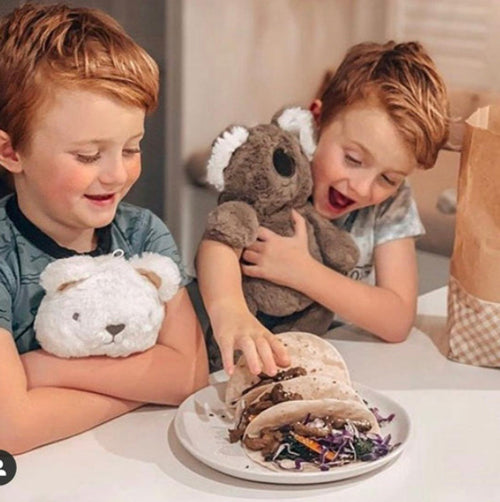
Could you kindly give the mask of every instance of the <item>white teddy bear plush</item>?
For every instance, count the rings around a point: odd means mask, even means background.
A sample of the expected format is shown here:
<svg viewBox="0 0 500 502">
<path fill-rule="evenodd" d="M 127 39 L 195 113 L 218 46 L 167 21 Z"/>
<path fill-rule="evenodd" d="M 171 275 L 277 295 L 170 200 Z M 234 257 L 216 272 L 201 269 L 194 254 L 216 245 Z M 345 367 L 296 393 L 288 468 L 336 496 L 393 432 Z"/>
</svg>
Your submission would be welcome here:
<svg viewBox="0 0 500 502">
<path fill-rule="evenodd" d="M 40 305 L 34 324 L 37 339 L 44 350 L 61 357 L 82 357 L 94 355 L 105 355 L 113 357 L 124 356 L 151 348 L 155 343 L 164 317 L 165 307 L 164 303 L 173 297 L 178 290 L 181 277 L 177 266 L 170 258 L 154 253 L 144 253 L 127 261 L 123 256 L 123 251 L 98 257 L 76 256 L 57 260 L 47 266 L 40 276 L 40 282 L 46 293 Z"/>
</svg>

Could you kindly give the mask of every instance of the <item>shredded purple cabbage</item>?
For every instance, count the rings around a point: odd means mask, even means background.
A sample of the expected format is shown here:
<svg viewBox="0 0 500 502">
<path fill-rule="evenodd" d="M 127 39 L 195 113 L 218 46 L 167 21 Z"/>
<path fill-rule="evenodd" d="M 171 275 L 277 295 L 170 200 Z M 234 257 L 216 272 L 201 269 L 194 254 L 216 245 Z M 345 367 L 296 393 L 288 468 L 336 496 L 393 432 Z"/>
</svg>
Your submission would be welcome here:
<svg viewBox="0 0 500 502">
<path fill-rule="evenodd" d="M 314 463 L 321 471 L 327 471 L 331 468 L 359 461 L 363 462 L 376 460 L 386 455 L 400 444 L 391 445 L 391 435 L 389 434 L 384 437 L 379 434 L 360 432 L 352 422 L 348 421 L 342 430 L 334 430 L 329 436 L 314 439 L 321 447 L 321 453 L 312 455 L 309 450 L 307 458 L 303 458 L 304 447 L 288 436 L 288 441 L 284 443 L 272 460 L 281 468 L 287 470 L 302 470 L 304 462 Z M 391 422 L 396 415 L 392 414 L 387 417 L 382 417 L 376 408 L 370 408 L 381 425 Z M 326 459 L 329 453 L 334 453 L 335 457 L 331 460 Z M 311 420 L 309 414 L 303 423 L 307 423 Z M 287 466 L 283 461 L 288 460 Z M 290 460 L 294 461 L 290 467 Z"/>
<path fill-rule="evenodd" d="M 386 417 L 382 417 L 377 407 L 369 407 L 370 411 L 372 412 L 376 419 L 380 427 L 386 423 L 390 423 L 395 418 L 395 414 L 393 413 L 392 413 Z"/>
</svg>

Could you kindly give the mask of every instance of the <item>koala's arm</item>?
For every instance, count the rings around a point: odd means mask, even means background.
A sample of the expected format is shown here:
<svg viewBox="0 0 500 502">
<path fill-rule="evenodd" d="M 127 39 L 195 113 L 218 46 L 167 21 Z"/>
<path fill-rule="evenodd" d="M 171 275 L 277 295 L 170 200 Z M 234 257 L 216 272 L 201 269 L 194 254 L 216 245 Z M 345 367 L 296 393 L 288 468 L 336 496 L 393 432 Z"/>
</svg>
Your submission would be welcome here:
<svg viewBox="0 0 500 502">
<path fill-rule="evenodd" d="M 202 238 L 221 242 L 233 248 L 240 249 L 248 246 L 256 240 L 259 223 L 255 210 L 248 204 L 242 201 L 229 201 L 221 204 L 209 213 L 205 232 Z"/>
<path fill-rule="evenodd" d="M 139 407 L 142 403 L 119 399 L 100 394 L 73 389 L 50 387 L 30 388 L 24 366 L 23 356 L 19 356 L 11 334 L 0 327 L 0 355 L 2 363 L 0 369 L 0 446 L 13 454 L 19 454 L 45 444 L 62 439 L 89 429 L 99 424 Z"/>
<path fill-rule="evenodd" d="M 202 331 L 188 294 L 186 288 L 182 288 L 166 305 L 166 313 L 156 345 L 146 351 L 123 358 L 111 358 L 104 356 L 68 359 L 59 358 L 40 350 L 27 353 L 25 363 L 29 386 L 35 387 L 46 386 L 63 387 L 99 393 L 118 398 L 146 403 L 177 405 L 193 392 L 207 385 L 208 381 L 208 364 Z"/>
<path fill-rule="evenodd" d="M 314 227 L 314 231 L 325 265 L 341 272 L 349 272 L 356 264 L 359 257 L 359 250 L 350 235 L 337 227 L 331 222 L 316 212 L 311 205 L 306 212 L 305 216 Z"/>
</svg>

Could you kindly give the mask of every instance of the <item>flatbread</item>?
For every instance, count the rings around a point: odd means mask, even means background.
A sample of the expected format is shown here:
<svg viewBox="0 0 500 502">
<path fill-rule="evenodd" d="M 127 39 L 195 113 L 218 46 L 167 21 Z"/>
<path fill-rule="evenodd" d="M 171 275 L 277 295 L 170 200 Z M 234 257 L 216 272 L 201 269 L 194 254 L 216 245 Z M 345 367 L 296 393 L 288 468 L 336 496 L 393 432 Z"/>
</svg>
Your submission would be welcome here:
<svg viewBox="0 0 500 502">
<path fill-rule="evenodd" d="M 301 367 L 306 370 L 307 375 L 327 375 L 340 382 L 351 384 L 349 373 L 345 362 L 340 354 L 333 345 L 316 335 L 303 332 L 288 332 L 276 335 L 284 344 L 288 350 L 291 362 L 289 368 Z M 249 370 L 244 356 L 241 356 L 236 365 L 234 371 L 227 384 L 225 399 L 227 407 L 233 409 L 246 390 L 261 381 L 260 377 L 252 374 Z"/>
<path fill-rule="evenodd" d="M 271 391 L 274 385 L 280 383 L 285 393 L 297 393 L 301 395 L 304 400 L 331 399 L 336 399 L 344 401 L 355 401 L 365 406 L 364 402 L 357 392 L 349 385 L 330 376 L 323 374 L 312 374 L 298 377 L 280 382 L 269 384 L 255 388 L 244 395 L 238 402 L 235 412 L 235 424 L 239 423 L 243 411 L 249 404 L 259 400 L 262 395 Z"/>
<path fill-rule="evenodd" d="M 350 400 L 344 401 L 336 399 L 317 399 L 319 400 L 290 401 L 278 404 L 262 412 L 249 424 L 245 432 L 245 436 L 254 437 L 259 437 L 260 431 L 265 428 L 278 428 L 283 425 L 294 423 L 298 421 L 302 421 L 309 415 L 316 417 L 333 416 L 353 420 L 367 420 L 372 426 L 369 433 L 380 433 L 380 428 L 375 416 L 370 412 L 366 406 L 358 402 Z M 242 447 L 249 458 L 255 462 L 269 469 L 281 472 L 281 469 L 272 462 L 265 461 L 260 451 L 254 451 L 246 448 L 242 442 Z M 318 467 L 305 461 L 302 465 L 304 471 L 317 471 Z"/>
</svg>

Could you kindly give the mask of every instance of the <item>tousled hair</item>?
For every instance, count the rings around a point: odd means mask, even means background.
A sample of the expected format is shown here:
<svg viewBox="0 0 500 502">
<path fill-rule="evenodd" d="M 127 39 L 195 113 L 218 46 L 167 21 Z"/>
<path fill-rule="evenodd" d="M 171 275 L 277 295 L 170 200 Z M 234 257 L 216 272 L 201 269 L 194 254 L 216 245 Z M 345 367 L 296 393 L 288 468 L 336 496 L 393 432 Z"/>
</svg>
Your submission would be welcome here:
<svg viewBox="0 0 500 502">
<path fill-rule="evenodd" d="M 346 107 L 362 100 L 374 100 L 384 108 L 406 142 L 411 148 L 420 167 L 427 169 L 434 165 L 439 151 L 447 141 L 449 130 L 449 105 L 446 86 L 435 65 L 420 43 L 416 42 L 396 43 L 392 41 L 383 44 L 373 43 L 363 43 L 353 46 L 348 52 L 338 68 L 324 85 L 319 94 L 322 104 L 320 119 L 320 129 L 330 123 L 336 115 Z"/>
<path fill-rule="evenodd" d="M 159 72 L 156 64 L 146 51 L 133 41 L 113 18 L 98 9 L 68 7 L 64 4 L 40 5 L 27 3 L 0 19 L 0 128 L 9 134 L 14 149 L 26 148 L 29 144 L 33 123 L 39 110 L 53 95 L 54 87 L 92 91 L 105 94 L 126 104 L 139 107 L 149 113 L 155 109 L 158 102 Z"/>
</svg>

